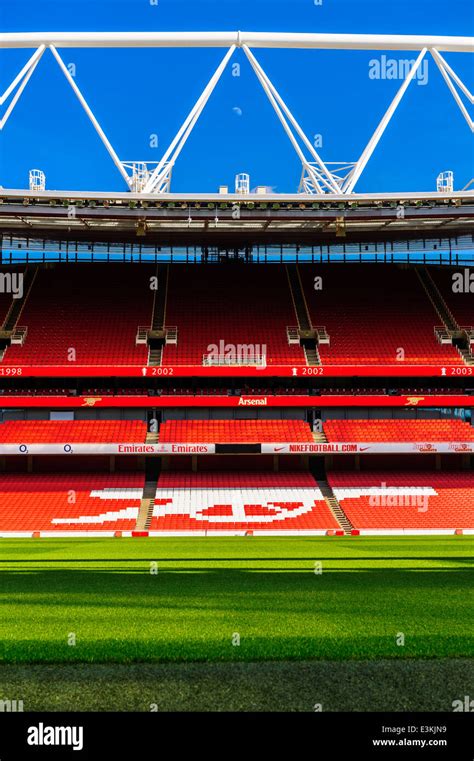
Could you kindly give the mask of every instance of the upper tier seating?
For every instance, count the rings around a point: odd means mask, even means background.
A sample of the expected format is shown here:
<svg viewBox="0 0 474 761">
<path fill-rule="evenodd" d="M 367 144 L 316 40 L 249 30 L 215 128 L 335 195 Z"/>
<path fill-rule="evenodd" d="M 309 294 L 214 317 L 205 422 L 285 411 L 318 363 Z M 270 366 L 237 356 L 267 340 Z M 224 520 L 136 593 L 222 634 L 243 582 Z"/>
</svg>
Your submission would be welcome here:
<svg viewBox="0 0 474 761">
<path fill-rule="evenodd" d="M 144 486 L 144 475 L 139 473 L 122 473 L 100 474 L 95 473 L 39 475 L 33 474 L 2 474 L 0 480 L 0 532 L 67 531 L 134 530 Z"/>
<path fill-rule="evenodd" d="M 302 421 L 282 420 L 189 420 L 187 421 L 167 421 L 160 426 L 159 441 L 165 443 L 251 443 L 274 442 L 309 442 L 313 441 L 312 433 L 309 425 Z"/>
<path fill-rule="evenodd" d="M 156 268 L 143 264 L 99 264 L 62 264 L 39 270 L 18 322 L 27 328 L 25 343 L 8 346 L 2 362 L 7 365 L 147 365 L 149 348 L 144 344 L 136 345 L 137 328 L 151 326 L 154 293 L 149 287 Z M 440 320 L 413 270 L 389 265 L 304 265 L 299 266 L 313 326 L 325 326 L 330 338 L 330 345 L 321 344 L 319 348 L 322 364 L 399 364 L 399 349 L 404 349 L 406 364 L 464 364 L 455 347 L 438 344 L 434 331 Z M 219 263 L 206 265 L 170 265 L 165 321 L 167 327 L 178 327 L 177 344 L 169 343 L 164 346 L 162 365 L 202 365 L 211 345 L 244 346 L 243 352 L 264 353 L 267 365 L 306 365 L 304 350 L 297 344 L 288 344 L 287 327 L 296 327 L 297 321 L 285 268 L 281 266 Z M 452 294 L 450 273 L 433 270 L 433 276 L 459 324 L 469 326 L 474 322 L 472 294 Z M 11 295 L 0 295 L 0 318 L 11 303 Z M 323 289 L 315 291 L 313 286 L 316 275 L 323 277 Z M 258 364 L 256 360 L 240 358 L 235 364 Z"/>
<path fill-rule="evenodd" d="M 240 344 L 258 346 L 266 345 L 266 365 L 291 364 L 306 365 L 304 353 L 300 346 L 288 344 L 286 328 L 298 324 L 284 267 L 269 266 L 221 265 L 177 266 L 170 269 L 166 315 L 166 325 L 178 327 L 178 345 L 167 344 L 164 350 L 162 365 L 203 365 L 203 355 L 210 353 L 208 346 L 219 345 L 220 341 L 236 346 Z"/>
<path fill-rule="evenodd" d="M 162 472 L 159 479 L 150 529 L 165 531 L 194 531 L 198 530 L 225 531 L 306 531 L 340 529 L 339 525 L 324 500 L 312 476 L 306 472 L 284 472 L 280 473 L 235 471 L 231 472 L 198 473 L 186 472 Z"/>
<path fill-rule="evenodd" d="M 462 327 L 470 327 L 474 328 L 474 294 L 471 292 L 463 292 L 459 293 L 453 291 L 453 274 L 464 274 L 464 268 L 460 266 L 456 268 L 447 270 L 435 269 L 430 270 L 433 279 L 451 312 L 458 324 Z M 469 272 L 474 272 L 472 268 Z"/>
<path fill-rule="evenodd" d="M 80 365 L 146 365 L 148 356 L 148 346 L 135 344 L 138 326 L 150 326 L 154 293 L 150 288 L 150 278 L 155 270 L 147 265 L 128 265 L 86 264 L 64 265 L 60 264 L 53 269 L 40 270 L 20 318 L 21 325 L 29 328 L 24 345 L 12 345 L 6 351 L 3 364 L 14 365 L 73 365 L 71 349 L 75 350 L 75 364 Z"/>
<path fill-rule="evenodd" d="M 324 326 L 330 337 L 330 345 L 321 344 L 319 350 L 323 364 L 402 364 L 397 358 L 399 348 L 405 351 L 404 362 L 408 364 L 463 364 L 460 355 L 452 346 L 438 344 L 433 328 L 441 323 L 439 318 L 412 269 L 404 270 L 394 266 L 372 265 L 332 265 L 300 265 L 300 270 L 309 311 L 314 327 Z M 314 290 L 314 279 L 317 275 L 322 277 L 322 290 Z"/>
<path fill-rule="evenodd" d="M 10 308 L 15 301 L 13 293 L 9 291 L 11 285 L 18 289 L 19 282 L 18 276 L 25 273 L 25 267 L 8 267 L 1 269 L 1 274 L 5 276 L 2 289 L 0 289 L 0 328 L 4 323 Z M 24 297 L 24 291 L 19 293 L 18 296 Z"/>
<path fill-rule="evenodd" d="M 328 420 L 322 425 L 328 441 L 373 442 L 422 442 L 426 441 L 439 442 L 455 441 L 460 442 L 474 441 L 474 427 L 467 423 L 460 420 L 391 420 Z"/>
<path fill-rule="evenodd" d="M 447 529 L 474 529 L 474 474 L 470 472 L 448 472 L 414 471 L 393 473 L 380 471 L 360 472 L 334 471 L 328 475 L 328 480 L 342 508 L 355 528 L 364 529 L 417 529 L 424 530 Z"/>
<path fill-rule="evenodd" d="M 35 443 L 122 443 L 140 443 L 145 441 L 147 429 L 146 424 L 141 421 L 97 420 L 71 421 L 8 421 L 0 424 L 0 444 Z"/>
</svg>

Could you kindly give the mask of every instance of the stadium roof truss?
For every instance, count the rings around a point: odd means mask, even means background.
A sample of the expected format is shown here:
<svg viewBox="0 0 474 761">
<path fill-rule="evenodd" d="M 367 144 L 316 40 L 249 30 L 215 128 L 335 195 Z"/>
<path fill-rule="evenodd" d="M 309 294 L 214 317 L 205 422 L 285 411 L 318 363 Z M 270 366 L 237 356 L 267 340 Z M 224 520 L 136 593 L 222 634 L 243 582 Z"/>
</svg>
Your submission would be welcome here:
<svg viewBox="0 0 474 761">
<path fill-rule="evenodd" d="M 474 132 L 474 123 L 460 95 L 460 90 L 470 103 L 474 104 L 474 96 L 444 58 L 442 52 L 474 52 L 474 37 L 395 35 L 371 35 L 239 32 L 72 32 L 0 33 L 0 48 L 35 48 L 34 52 L 0 98 L 0 106 L 13 95 L 0 124 L 1 131 L 48 47 L 91 122 L 127 186 L 132 192 L 158 195 L 169 193 L 173 168 L 186 142 L 236 49 L 242 49 L 278 118 L 302 165 L 302 171 L 299 192 L 310 195 L 333 194 L 352 195 L 360 177 L 428 52 L 432 56 L 470 129 Z M 121 161 L 60 55 L 57 47 L 90 48 L 127 47 L 224 47 L 228 50 L 159 162 Z M 419 52 L 416 59 L 410 62 L 408 73 L 357 161 L 351 162 L 324 162 L 252 52 L 256 48 L 306 48 L 333 50 L 386 50 Z"/>
</svg>

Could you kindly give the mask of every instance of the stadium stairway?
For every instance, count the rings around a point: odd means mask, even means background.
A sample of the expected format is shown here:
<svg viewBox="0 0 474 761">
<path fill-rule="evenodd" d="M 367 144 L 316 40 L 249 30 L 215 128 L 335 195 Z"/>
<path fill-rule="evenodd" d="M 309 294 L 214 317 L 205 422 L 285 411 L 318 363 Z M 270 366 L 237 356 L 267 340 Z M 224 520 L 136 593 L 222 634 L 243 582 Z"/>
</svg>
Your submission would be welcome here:
<svg viewBox="0 0 474 761">
<path fill-rule="evenodd" d="M 327 443 L 328 441 L 326 434 L 323 429 L 322 431 L 313 431 L 313 438 L 315 443 Z"/>
<path fill-rule="evenodd" d="M 148 530 L 150 528 L 156 496 L 158 480 L 160 474 L 161 466 L 160 462 L 158 458 L 148 458 L 146 462 L 146 472 L 144 488 L 136 523 L 135 530 L 138 531 Z"/>
<path fill-rule="evenodd" d="M 1 361 L 8 347 L 12 342 L 21 343 L 23 339 L 18 334 L 18 340 L 15 340 L 15 334 L 17 330 L 17 324 L 32 288 L 38 272 L 38 267 L 27 266 L 23 273 L 23 294 L 22 298 L 13 298 L 10 306 L 0 330 L 0 361 Z"/>
<path fill-rule="evenodd" d="M 286 268 L 289 285 L 295 312 L 297 318 L 300 337 L 300 343 L 303 348 L 308 366 L 320 365 L 321 363 L 316 337 L 316 333 L 313 328 L 305 297 L 300 275 L 297 265 L 287 265 Z"/>
<path fill-rule="evenodd" d="M 148 344 L 149 348 L 148 363 L 149 366 L 159 366 L 162 362 L 163 347 L 165 339 L 165 331 L 166 309 L 168 287 L 169 271 L 169 264 L 157 264 L 156 275 L 158 284 L 158 288 L 155 292 L 151 325 L 151 328 L 148 334 Z M 159 286 L 163 283 L 163 287 Z"/>
<path fill-rule="evenodd" d="M 417 275 L 426 293 L 443 324 L 446 339 L 449 338 L 453 347 L 457 349 L 465 364 L 472 366 L 474 365 L 474 359 L 467 334 L 463 331 L 454 317 L 432 277 L 430 273 L 426 267 L 417 267 L 416 270 Z"/>
<path fill-rule="evenodd" d="M 345 535 L 350 535 L 354 527 L 343 510 L 329 483 L 326 480 L 318 479 L 317 483 L 328 507 L 343 530 Z"/>
<path fill-rule="evenodd" d="M 145 482 L 144 488 L 136 523 L 135 530 L 140 531 L 149 529 L 154 508 L 157 485 L 157 480 Z"/>
</svg>

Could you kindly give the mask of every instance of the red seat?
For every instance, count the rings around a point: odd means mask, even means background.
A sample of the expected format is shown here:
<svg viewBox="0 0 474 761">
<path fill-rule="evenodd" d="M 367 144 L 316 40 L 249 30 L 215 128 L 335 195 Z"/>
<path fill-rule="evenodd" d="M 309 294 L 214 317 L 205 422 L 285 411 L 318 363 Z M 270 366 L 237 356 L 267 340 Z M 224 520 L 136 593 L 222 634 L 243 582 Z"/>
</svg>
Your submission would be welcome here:
<svg viewBox="0 0 474 761">
<path fill-rule="evenodd" d="M 59 531 L 64 532 L 71 531 L 132 530 L 135 526 L 144 486 L 144 474 L 122 472 L 113 474 L 82 473 L 54 474 L 2 474 L 0 482 L 0 531 L 8 532 Z M 127 510 L 117 517 L 117 512 Z"/>
<path fill-rule="evenodd" d="M 203 365 L 203 356 L 209 353 L 211 345 L 219 346 L 221 339 L 225 344 L 253 346 L 255 353 L 265 345 L 266 361 L 268 365 L 289 364 L 306 365 L 304 352 L 299 345 L 289 345 L 286 331 L 287 327 L 295 326 L 297 321 L 285 272 L 282 268 L 271 265 L 248 266 L 219 264 L 219 266 L 207 265 L 178 266 L 170 269 L 166 315 L 166 325 L 178 327 L 178 343 L 166 345 L 163 355 L 163 365 Z"/>
<path fill-rule="evenodd" d="M 327 265 L 300 265 L 300 270 L 308 306 L 314 326 L 324 326 L 330 337 L 330 344 L 320 344 L 320 353 L 323 364 L 458 364 L 463 364 L 462 358 L 454 347 L 438 343 L 433 329 L 440 324 L 440 319 L 423 289 L 413 269 L 400 269 L 396 266 L 331 264 Z M 322 276 L 322 289 L 314 290 L 314 276 Z"/>
<path fill-rule="evenodd" d="M 176 421 L 165 421 L 161 426 L 159 436 L 160 442 L 167 443 L 239 443 L 286 442 L 309 442 L 313 441 L 312 433 L 309 425 L 305 421 L 282 420 L 216 420 Z"/>
<path fill-rule="evenodd" d="M 3 364 L 13 365 L 147 365 L 148 346 L 135 344 L 138 326 L 150 326 L 154 293 L 150 288 L 150 278 L 156 269 L 146 266 L 95 264 L 59 265 L 53 269 L 39 271 L 20 317 L 19 324 L 28 328 L 24 345 L 12 345 L 6 351 Z"/>
<path fill-rule="evenodd" d="M 474 427 L 464 421 L 456 419 L 420 420 L 385 419 L 381 420 L 329 420 L 324 423 L 323 430 L 329 442 L 423 442 L 427 441 L 436 442 L 465 442 L 474 441 Z"/>
<path fill-rule="evenodd" d="M 307 472 L 292 471 L 273 473 L 267 471 L 197 472 L 183 472 L 163 471 L 159 479 L 154 511 L 150 529 L 161 531 L 258 531 L 273 532 L 324 531 L 340 527 L 324 500 L 312 475 Z"/>
<path fill-rule="evenodd" d="M 145 441 L 147 429 L 146 425 L 143 421 L 111 420 L 82 420 L 67 421 L 34 420 L 30 421 L 8 421 L 0 424 L 0 444 L 64 443 L 140 443 Z"/>
<path fill-rule="evenodd" d="M 426 530 L 467 528 L 474 529 L 474 473 L 463 471 L 452 472 L 414 471 L 401 472 L 383 471 L 361 472 L 334 471 L 328 475 L 328 480 L 345 513 L 354 526 L 361 529 L 413 529 Z"/>
</svg>

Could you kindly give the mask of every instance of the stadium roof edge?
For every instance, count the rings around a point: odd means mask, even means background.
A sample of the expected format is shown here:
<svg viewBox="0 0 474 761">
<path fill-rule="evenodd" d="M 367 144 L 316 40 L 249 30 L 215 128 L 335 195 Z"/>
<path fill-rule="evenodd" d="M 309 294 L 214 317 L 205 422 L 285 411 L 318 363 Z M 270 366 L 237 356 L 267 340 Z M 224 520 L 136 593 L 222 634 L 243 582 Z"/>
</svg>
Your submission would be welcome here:
<svg viewBox="0 0 474 761">
<path fill-rule="evenodd" d="M 233 45 L 240 47 L 244 45 L 253 48 L 347 49 L 352 50 L 417 50 L 434 47 L 440 51 L 463 52 L 474 52 L 474 38 L 466 36 L 350 34 L 270 32 L 227 31 L 177 32 L 146 31 L 99 32 L 49 32 L 10 32 L 0 34 L 0 48 L 33 48 L 43 44 L 59 47 L 203 47 L 229 47 Z"/>
<path fill-rule="evenodd" d="M 24 189 L 9 189 L 0 187 L 0 200 L 30 199 L 39 201 L 56 199 L 65 200 L 122 200 L 128 202 L 151 202 L 163 204 L 175 202 L 231 202 L 247 204 L 251 203 L 258 204 L 270 202 L 311 203 L 325 204 L 366 202 L 370 203 L 404 201 L 434 201 L 444 204 L 454 201 L 474 202 L 474 190 L 442 193 L 435 191 L 376 193 L 361 193 L 321 195 L 298 193 L 250 193 L 246 194 L 232 193 L 168 193 L 159 195 L 152 193 L 117 192 L 66 190 L 56 190 L 32 191 Z"/>
</svg>

